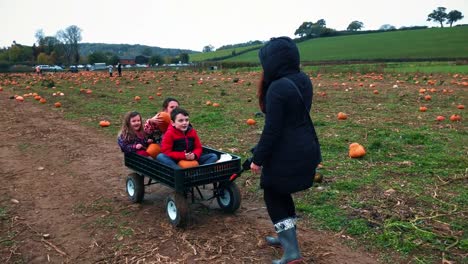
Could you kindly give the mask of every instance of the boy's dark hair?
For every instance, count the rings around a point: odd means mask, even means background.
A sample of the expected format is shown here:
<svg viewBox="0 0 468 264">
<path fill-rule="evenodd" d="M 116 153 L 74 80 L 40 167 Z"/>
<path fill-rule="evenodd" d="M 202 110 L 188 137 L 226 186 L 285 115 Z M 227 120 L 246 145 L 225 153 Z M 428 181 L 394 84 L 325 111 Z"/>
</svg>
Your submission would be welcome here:
<svg viewBox="0 0 468 264">
<path fill-rule="evenodd" d="M 174 121 L 175 121 L 176 116 L 179 114 L 181 114 L 185 116 L 189 116 L 189 114 L 185 109 L 178 107 L 174 109 L 173 110 L 171 113 L 171 120 Z"/>
</svg>

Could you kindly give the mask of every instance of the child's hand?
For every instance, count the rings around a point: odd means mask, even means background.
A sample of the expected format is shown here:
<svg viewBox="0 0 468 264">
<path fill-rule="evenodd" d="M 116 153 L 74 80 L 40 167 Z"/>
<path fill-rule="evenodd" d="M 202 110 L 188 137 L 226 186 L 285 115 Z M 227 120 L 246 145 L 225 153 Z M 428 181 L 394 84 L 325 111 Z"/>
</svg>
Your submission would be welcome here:
<svg viewBox="0 0 468 264">
<path fill-rule="evenodd" d="M 152 139 L 148 139 L 147 142 L 148 143 L 153 143 L 153 140 Z"/>
<path fill-rule="evenodd" d="M 142 144 L 138 144 L 134 147 L 137 149 L 138 149 L 138 150 L 143 148 L 143 145 Z"/>
<path fill-rule="evenodd" d="M 163 123 L 163 120 L 157 117 L 154 117 L 150 119 L 150 122 L 153 126 L 158 127 Z"/>
<path fill-rule="evenodd" d="M 194 160 L 195 158 L 195 154 L 191 152 L 187 152 L 189 153 L 185 153 L 186 160 Z"/>
</svg>

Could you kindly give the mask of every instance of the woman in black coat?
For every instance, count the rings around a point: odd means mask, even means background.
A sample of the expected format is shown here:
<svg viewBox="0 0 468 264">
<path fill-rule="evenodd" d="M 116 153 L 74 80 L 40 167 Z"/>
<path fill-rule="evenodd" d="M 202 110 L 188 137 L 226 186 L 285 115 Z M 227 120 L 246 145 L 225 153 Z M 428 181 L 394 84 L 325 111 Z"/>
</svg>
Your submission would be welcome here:
<svg viewBox="0 0 468 264">
<path fill-rule="evenodd" d="M 298 246 L 296 234 L 296 217 L 294 201 L 291 194 L 312 187 L 316 167 L 321 161 L 320 146 L 309 113 L 312 103 L 313 88 L 310 78 L 304 73 L 300 71 L 300 60 L 298 48 L 294 42 L 288 37 L 272 38 L 265 46 L 260 49 L 259 56 L 263 70 L 263 78 L 259 86 L 259 102 L 261 110 L 265 113 L 265 124 L 262 134 L 254 152 L 251 169 L 255 173 L 261 173 L 261 179 L 260 184 L 264 191 L 264 198 L 268 212 L 279 238 L 267 237 L 267 242 L 272 245 L 282 245 L 284 250 L 283 258 L 272 263 L 294 263 L 301 260 L 301 256 Z"/>
</svg>

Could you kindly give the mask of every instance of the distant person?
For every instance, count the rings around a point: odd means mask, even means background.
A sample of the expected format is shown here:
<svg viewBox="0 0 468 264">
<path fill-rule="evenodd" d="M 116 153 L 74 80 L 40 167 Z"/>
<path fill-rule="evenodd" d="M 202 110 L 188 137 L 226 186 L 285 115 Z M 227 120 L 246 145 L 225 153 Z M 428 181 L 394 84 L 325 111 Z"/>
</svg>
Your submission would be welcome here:
<svg viewBox="0 0 468 264">
<path fill-rule="evenodd" d="M 258 93 L 260 109 L 265 115 L 265 124 L 258 143 L 253 152 L 253 159 L 250 167 L 253 173 L 261 173 L 260 180 L 260 185 L 263 190 L 266 208 L 278 237 L 266 237 L 267 243 L 271 245 L 281 245 L 283 249 L 283 255 L 281 259 L 273 261 L 273 264 L 294 263 L 299 263 L 302 259 L 296 234 L 296 225 L 297 217 L 292 194 L 307 189 L 312 186 L 317 165 L 321 162 L 321 156 L 320 147 L 310 115 L 310 111 L 312 103 L 313 88 L 310 78 L 300 70 L 300 58 L 299 51 L 293 40 L 288 37 L 281 37 L 272 39 L 259 50 L 259 57 L 263 70 L 263 77 L 259 85 Z"/>
<path fill-rule="evenodd" d="M 162 140 L 161 147 L 161 153 L 155 158 L 160 162 L 165 164 L 175 169 L 179 169 L 178 162 L 184 160 L 190 161 L 197 160 L 199 165 L 214 163 L 218 160 L 216 153 L 202 154 L 202 144 L 195 129 L 190 125 L 189 118 L 189 113 L 185 110 L 178 107 L 171 112 L 172 125 L 169 126 Z"/>
<path fill-rule="evenodd" d="M 38 64 L 35 68 L 35 71 L 37 75 L 41 75 L 42 71 L 41 73 L 41 69 L 39 65 Z"/>
<path fill-rule="evenodd" d="M 122 75 L 121 71 L 122 73 L 122 67 L 121 63 L 118 63 L 117 68 L 118 72 L 118 76 L 121 77 Z"/>
<path fill-rule="evenodd" d="M 109 76 L 112 77 L 113 75 L 113 66 L 111 65 L 109 65 L 108 70 L 109 72 Z"/>
<path fill-rule="evenodd" d="M 135 111 L 125 113 L 121 129 L 118 135 L 118 143 L 123 153 L 130 153 L 134 152 L 138 154 L 147 157 L 151 156 L 145 150 L 149 144 L 153 142 L 144 131 L 142 124 L 142 119 L 140 113 Z"/>
<path fill-rule="evenodd" d="M 160 117 L 159 112 L 156 115 L 149 119 L 147 119 L 144 125 L 144 129 L 146 133 L 150 135 L 156 143 L 160 143 L 163 135 L 165 131 L 166 130 L 161 127 L 165 127 L 169 124 L 165 124 L 165 121 Z M 162 108 L 162 112 L 164 112 L 170 115 L 173 110 L 174 109 L 178 107 L 179 107 L 179 102 L 178 100 L 174 98 L 168 97 L 163 101 Z"/>
</svg>

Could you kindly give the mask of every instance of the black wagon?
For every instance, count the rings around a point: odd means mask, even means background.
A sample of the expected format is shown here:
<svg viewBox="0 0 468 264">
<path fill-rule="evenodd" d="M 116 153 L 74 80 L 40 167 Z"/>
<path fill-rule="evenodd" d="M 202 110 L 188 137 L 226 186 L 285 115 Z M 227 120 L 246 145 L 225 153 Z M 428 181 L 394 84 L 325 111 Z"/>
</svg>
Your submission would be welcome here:
<svg viewBox="0 0 468 264">
<path fill-rule="evenodd" d="M 241 197 L 239 189 L 235 182 L 242 172 L 241 161 L 240 157 L 230 154 L 233 159 L 230 160 L 183 169 L 174 169 L 155 160 L 133 153 L 126 153 L 124 158 L 125 160 L 125 165 L 133 171 L 128 176 L 126 180 L 126 189 L 129 199 L 135 203 L 139 203 L 143 200 L 145 191 L 145 186 L 160 183 L 174 190 L 166 199 L 166 213 L 172 226 L 183 227 L 187 222 L 189 211 L 189 200 L 193 201 L 196 199 L 207 200 L 216 199 L 220 207 L 224 212 L 233 213 L 240 207 Z M 227 153 L 204 146 L 203 153 L 214 153 L 219 157 L 223 154 Z M 210 197 L 204 197 L 199 189 L 203 186 L 212 190 Z"/>
</svg>

